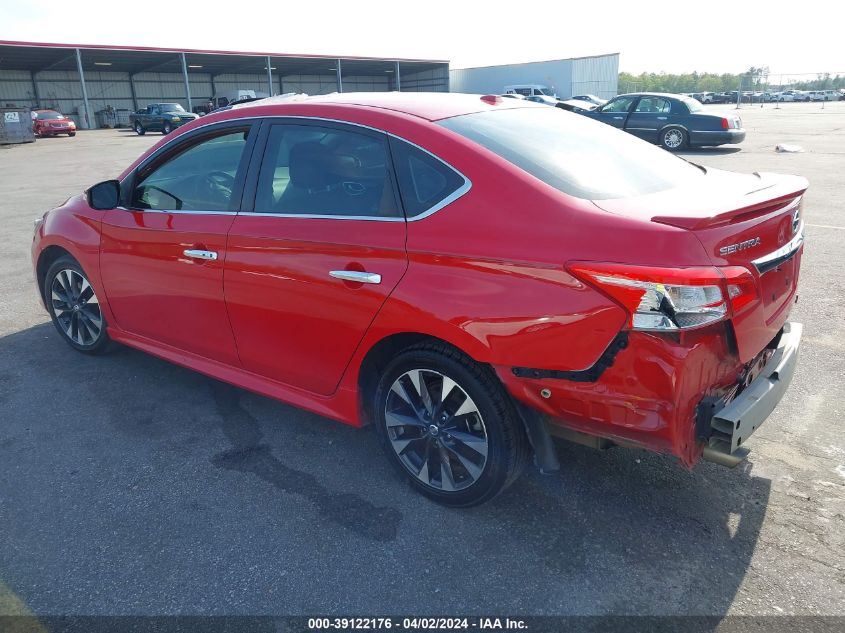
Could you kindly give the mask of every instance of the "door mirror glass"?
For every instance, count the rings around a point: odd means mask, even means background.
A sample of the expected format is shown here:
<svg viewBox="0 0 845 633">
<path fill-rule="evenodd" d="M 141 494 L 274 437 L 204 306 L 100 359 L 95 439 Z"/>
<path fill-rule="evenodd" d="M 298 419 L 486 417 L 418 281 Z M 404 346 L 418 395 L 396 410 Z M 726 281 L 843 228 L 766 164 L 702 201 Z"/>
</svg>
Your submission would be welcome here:
<svg viewBox="0 0 845 633">
<path fill-rule="evenodd" d="M 118 206 L 120 199 L 120 183 L 116 180 L 108 180 L 97 184 L 90 187 L 87 193 L 87 198 L 89 206 L 93 209 L 98 210 L 111 210 Z"/>
</svg>

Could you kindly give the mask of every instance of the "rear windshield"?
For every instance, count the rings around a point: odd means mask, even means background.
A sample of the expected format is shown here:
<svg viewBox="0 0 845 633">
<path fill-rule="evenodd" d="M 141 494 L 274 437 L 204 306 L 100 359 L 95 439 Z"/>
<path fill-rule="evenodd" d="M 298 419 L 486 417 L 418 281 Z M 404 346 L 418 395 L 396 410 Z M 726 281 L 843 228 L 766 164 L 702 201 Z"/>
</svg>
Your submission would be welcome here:
<svg viewBox="0 0 845 633">
<path fill-rule="evenodd" d="M 558 108 L 534 107 L 485 111 L 441 120 L 439 124 L 481 145 L 537 178 L 567 194 L 580 198 L 598 200 L 644 195 L 677 187 L 704 175 L 700 169 L 662 149 L 603 123 Z"/>
<path fill-rule="evenodd" d="M 687 98 L 682 100 L 689 110 L 690 113 L 694 113 L 703 110 L 702 105 L 698 101 L 693 98 Z"/>
<path fill-rule="evenodd" d="M 60 113 L 52 111 L 50 112 L 39 112 L 36 117 L 40 120 L 55 120 L 62 119 L 65 117 Z"/>
</svg>

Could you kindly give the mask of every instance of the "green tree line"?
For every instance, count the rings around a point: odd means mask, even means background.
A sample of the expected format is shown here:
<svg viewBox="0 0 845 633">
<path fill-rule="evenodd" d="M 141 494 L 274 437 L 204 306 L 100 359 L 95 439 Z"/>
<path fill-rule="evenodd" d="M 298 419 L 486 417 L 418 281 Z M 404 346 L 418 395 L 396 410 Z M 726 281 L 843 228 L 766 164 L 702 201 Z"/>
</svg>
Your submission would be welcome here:
<svg viewBox="0 0 845 633">
<path fill-rule="evenodd" d="M 770 75 L 766 67 L 753 67 L 743 73 L 704 73 L 695 72 L 679 74 L 661 73 L 642 73 L 638 75 L 624 72 L 619 73 L 618 83 L 619 93 L 638 91 L 681 93 L 708 92 L 724 92 L 738 89 L 756 91 L 791 89 L 804 90 L 816 90 L 845 88 L 845 75 L 822 73 L 813 78 L 804 77 L 800 78 L 786 76 Z"/>
</svg>

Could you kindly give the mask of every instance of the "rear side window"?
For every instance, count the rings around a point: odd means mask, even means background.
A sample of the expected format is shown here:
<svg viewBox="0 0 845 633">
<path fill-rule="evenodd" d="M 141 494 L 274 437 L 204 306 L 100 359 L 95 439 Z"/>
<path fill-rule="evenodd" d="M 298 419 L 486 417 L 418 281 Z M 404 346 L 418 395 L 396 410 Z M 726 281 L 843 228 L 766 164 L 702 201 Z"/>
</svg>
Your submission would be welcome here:
<svg viewBox="0 0 845 633">
<path fill-rule="evenodd" d="M 311 125 L 279 124 L 271 126 L 259 176 L 254 212 L 287 215 L 399 218 L 402 214 L 394 195 L 387 142 L 384 134 L 373 134 L 334 127 Z"/>
<path fill-rule="evenodd" d="M 412 218 L 429 211 L 438 209 L 447 204 L 466 187 L 467 182 L 463 176 L 445 163 L 426 152 L 408 143 L 392 137 L 390 141 L 396 168 L 400 192 L 407 217 Z"/>
<path fill-rule="evenodd" d="M 703 176 L 702 170 L 664 150 L 606 124 L 593 120 L 586 116 L 548 107 L 525 107 L 481 112 L 444 119 L 439 124 L 479 144 L 549 185 L 578 198 L 598 200 L 642 195 L 675 188 Z"/>
</svg>

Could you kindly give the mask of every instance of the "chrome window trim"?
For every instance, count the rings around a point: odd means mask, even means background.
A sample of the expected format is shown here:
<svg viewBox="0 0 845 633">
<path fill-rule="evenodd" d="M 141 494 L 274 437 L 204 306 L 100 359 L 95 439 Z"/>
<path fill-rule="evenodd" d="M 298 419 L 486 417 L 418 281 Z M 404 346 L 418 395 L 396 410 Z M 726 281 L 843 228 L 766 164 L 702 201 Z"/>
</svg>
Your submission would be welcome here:
<svg viewBox="0 0 845 633">
<path fill-rule="evenodd" d="M 394 222 L 398 221 L 415 222 L 428 217 L 457 200 L 470 191 L 472 183 L 468 177 L 452 165 L 433 153 L 415 143 L 388 131 L 363 124 L 324 117 L 297 115 L 270 115 L 268 116 L 254 116 L 229 119 L 202 124 L 192 129 L 188 134 L 193 134 L 196 130 L 217 125 L 229 125 L 242 121 L 247 121 L 279 119 L 297 119 L 309 121 L 332 123 L 357 127 L 386 135 L 408 144 L 427 154 L 459 175 L 464 181 L 463 185 L 457 189 L 451 194 L 425 211 L 411 218 L 404 217 L 390 218 L 383 218 L 375 216 L 350 216 L 307 214 L 283 214 L 254 212 L 159 211 L 168 213 L 199 214 L 212 215 L 216 214 L 229 215 L 239 215 L 251 217 L 263 216 L 288 218 L 357 220 Z M 178 137 L 170 140 L 157 149 L 156 154 L 163 153 L 172 145 L 181 141 Z M 143 212 L 156 212 L 156 210 L 137 209 Z"/>
<path fill-rule="evenodd" d="M 803 231 L 804 227 L 803 220 L 794 237 L 788 243 L 774 251 L 752 261 L 752 263 L 761 275 L 777 267 L 781 264 L 787 261 L 798 252 L 802 246 L 804 241 Z"/>
<path fill-rule="evenodd" d="M 199 210 L 178 210 L 156 209 L 131 209 L 121 206 L 119 206 L 114 209 L 133 212 L 151 213 L 174 214 L 197 215 L 229 215 L 231 216 L 238 215 L 238 212 L 232 211 L 221 211 Z"/>
</svg>

